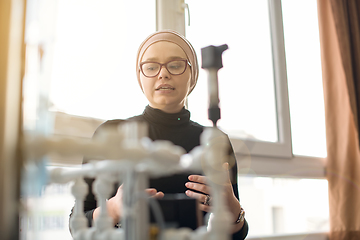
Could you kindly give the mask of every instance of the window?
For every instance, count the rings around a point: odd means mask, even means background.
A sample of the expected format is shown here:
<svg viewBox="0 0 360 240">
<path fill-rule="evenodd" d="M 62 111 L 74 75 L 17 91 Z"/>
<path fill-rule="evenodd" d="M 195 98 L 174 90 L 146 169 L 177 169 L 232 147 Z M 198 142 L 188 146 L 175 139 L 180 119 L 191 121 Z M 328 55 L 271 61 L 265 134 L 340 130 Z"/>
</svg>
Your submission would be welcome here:
<svg viewBox="0 0 360 240">
<path fill-rule="evenodd" d="M 92 1 L 88 2 L 78 1 L 59 1 L 54 50 L 54 59 L 51 80 L 50 98 L 56 109 L 70 114 L 104 119 L 125 118 L 141 113 L 147 101 L 139 89 L 135 74 L 136 52 L 143 39 L 155 30 L 155 1 L 121 1 L 112 0 L 104 2 Z M 124 104 L 128 99 L 132 99 L 132 104 Z"/>
<path fill-rule="evenodd" d="M 109 0 L 104 2 L 94 1 L 87 2 L 81 1 L 28 1 L 28 24 L 27 33 L 28 39 L 35 48 L 32 55 L 36 61 L 38 46 L 44 52 L 44 59 L 40 62 L 44 65 L 39 78 L 35 74 L 39 70 L 39 66 L 27 66 L 35 73 L 27 76 L 25 92 L 26 101 L 33 103 L 27 105 L 25 116 L 28 122 L 36 117 L 36 105 L 41 95 L 43 101 L 48 101 L 48 105 L 40 106 L 46 110 L 51 106 L 50 110 L 56 112 L 62 112 L 73 115 L 101 119 L 125 118 L 141 113 L 147 101 L 139 89 L 135 72 L 136 54 L 138 47 L 145 37 L 155 31 L 155 1 L 144 0 L 130 1 Z M 128 99 L 132 99 L 132 104 L 124 104 Z"/>
<path fill-rule="evenodd" d="M 72 184 L 52 184 L 44 188 L 41 194 L 41 198 L 37 197 L 29 197 L 25 203 L 25 206 L 28 210 L 25 216 L 22 217 L 21 228 L 21 239 L 45 240 L 52 239 L 58 240 L 63 239 L 72 239 L 69 229 L 68 222 L 69 224 L 69 215 L 75 200 L 70 191 Z"/>
<path fill-rule="evenodd" d="M 317 6 L 315 1 L 308 0 L 304 1 L 282 1 L 283 16 L 284 22 L 284 30 L 286 57 L 286 61 L 288 80 L 292 139 L 293 153 L 296 155 L 300 155 L 318 157 L 326 157 L 325 117 L 322 84 L 322 78 L 320 56 L 320 46 L 317 13 Z M 302 17 L 302 12 L 307 12 L 307 18 Z"/>
<path fill-rule="evenodd" d="M 242 176 L 238 178 L 239 186 L 239 193 L 242 205 L 246 211 L 246 218 L 251 228 L 249 232 L 249 240 L 253 237 L 263 239 L 267 236 L 282 235 L 289 235 L 303 233 L 309 234 L 329 231 L 329 211 L 327 185 L 327 181 L 323 179 L 308 179 L 273 177 L 266 177 Z"/>
<path fill-rule="evenodd" d="M 187 36 L 194 44 L 200 57 L 200 48 L 205 46 L 228 43 L 229 49 L 223 55 L 224 68 L 219 71 L 219 83 L 222 118 L 218 123 L 231 137 L 235 149 L 238 153 L 245 154 L 249 153 L 257 156 L 292 157 L 291 144 L 286 72 L 284 50 L 280 1 L 275 1 L 270 4 L 266 1 L 223 1 L 221 5 L 216 1 L 194 1 L 188 0 L 191 11 L 191 24 L 187 29 Z M 194 89 L 194 93 L 200 92 L 205 100 L 201 102 L 197 101 L 191 106 L 191 96 L 189 98 L 189 108 L 195 109 L 196 117 L 202 122 L 206 122 L 206 75 L 203 71 L 200 75 L 199 82 L 202 87 Z M 206 4 L 206 12 L 202 9 Z"/>
<path fill-rule="evenodd" d="M 222 117 L 218 123 L 231 137 L 261 141 L 278 142 L 278 133 L 275 99 L 270 29 L 269 24 L 269 13 L 267 1 L 258 2 L 252 1 L 222 1 L 222 5 L 213 0 L 194 1 L 188 0 L 191 11 L 191 25 L 186 28 L 186 35 L 196 50 L 201 62 L 201 48 L 210 45 L 217 45 L 228 44 L 229 48 L 223 55 L 223 68 L 219 70 L 220 105 Z M 201 68 L 199 76 L 198 86 L 194 89 L 194 93 L 189 96 L 189 108 L 195 121 L 210 126 L 212 125 L 207 118 L 208 95 L 207 88 L 207 72 Z M 258 9 L 255 14 L 247 9 Z"/>
</svg>

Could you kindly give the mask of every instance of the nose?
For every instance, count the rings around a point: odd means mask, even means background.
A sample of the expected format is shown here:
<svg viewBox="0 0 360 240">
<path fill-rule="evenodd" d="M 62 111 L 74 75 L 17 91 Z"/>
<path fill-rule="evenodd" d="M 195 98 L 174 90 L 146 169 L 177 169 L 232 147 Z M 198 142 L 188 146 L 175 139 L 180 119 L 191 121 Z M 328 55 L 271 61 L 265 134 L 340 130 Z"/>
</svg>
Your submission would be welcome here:
<svg viewBox="0 0 360 240">
<path fill-rule="evenodd" d="M 169 79 L 171 78 L 171 75 L 168 71 L 165 66 L 162 66 L 160 70 L 160 72 L 158 76 L 159 79 L 164 79 L 162 78 Z"/>
</svg>

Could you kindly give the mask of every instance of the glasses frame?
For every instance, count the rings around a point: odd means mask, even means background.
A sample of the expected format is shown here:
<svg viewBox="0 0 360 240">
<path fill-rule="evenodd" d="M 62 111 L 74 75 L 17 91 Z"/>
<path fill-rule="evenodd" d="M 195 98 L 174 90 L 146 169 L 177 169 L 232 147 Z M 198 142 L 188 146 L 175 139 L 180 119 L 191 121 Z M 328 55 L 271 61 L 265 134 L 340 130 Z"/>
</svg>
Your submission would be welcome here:
<svg viewBox="0 0 360 240">
<path fill-rule="evenodd" d="M 140 70 L 145 77 L 157 77 L 160 73 L 163 66 L 165 67 L 165 68 L 170 74 L 175 76 L 183 74 L 186 71 L 188 64 L 191 68 L 191 66 L 190 62 L 186 59 L 175 59 L 177 60 L 172 60 L 162 64 L 158 62 L 153 61 L 149 61 L 141 62 L 139 65 Z M 175 74 L 171 73 L 167 67 L 167 63 L 168 64 L 175 61 L 181 61 L 185 62 L 185 66 L 184 71 L 178 74 Z M 158 71 L 156 75 L 150 76 L 146 75 L 143 71 L 142 66 L 147 63 L 155 63 L 160 65 L 159 71 Z"/>
</svg>

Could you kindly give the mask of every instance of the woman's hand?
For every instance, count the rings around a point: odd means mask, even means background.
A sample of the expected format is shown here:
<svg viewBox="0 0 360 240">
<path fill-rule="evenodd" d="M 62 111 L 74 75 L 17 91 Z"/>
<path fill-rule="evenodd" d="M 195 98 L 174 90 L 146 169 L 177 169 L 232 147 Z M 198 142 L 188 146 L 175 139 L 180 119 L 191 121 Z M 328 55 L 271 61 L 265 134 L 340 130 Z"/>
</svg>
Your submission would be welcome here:
<svg viewBox="0 0 360 240">
<path fill-rule="evenodd" d="M 114 221 L 114 225 L 118 223 L 122 215 L 122 207 L 123 199 L 122 201 L 123 195 L 123 185 L 121 185 L 118 189 L 116 195 L 107 201 L 107 205 L 108 213 L 113 220 Z M 156 189 L 152 188 L 149 188 L 144 191 L 151 197 L 158 198 L 160 198 L 164 197 L 164 193 L 159 191 L 159 193 Z M 100 213 L 100 207 L 99 207 L 94 210 L 93 215 L 94 222 L 99 215 Z"/>
<path fill-rule="evenodd" d="M 205 205 L 204 203 L 207 197 L 207 195 L 211 196 L 211 188 L 208 184 L 208 180 L 206 176 L 196 175 L 191 175 L 187 178 L 192 182 L 188 182 L 184 185 L 190 189 L 184 193 L 188 196 L 192 198 L 199 199 L 200 203 L 199 207 L 201 211 L 210 212 L 211 210 L 211 205 Z M 227 171 L 227 180 L 224 191 L 226 203 L 232 215 L 231 221 L 235 223 L 239 215 L 241 207 L 239 202 L 237 198 L 235 197 L 230 179 L 229 173 L 228 168 L 229 170 L 229 164 L 225 162 L 223 166 Z M 236 232 L 236 230 L 240 230 L 243 225 L 243 222 L 234 226 L 233 232 Z"/>
<path fill-rule="evenodd" d="M 206 205 L 204 204 L 208 195 L 210 196 L 211 194 L 211 190 L 209 186 L 207 184 L 207 179 L 205 176 L 197 175 L 191 175 L 187 178 L 192 182 L 186 182 L 185 186 L 190 189 L 185 192 L 186 195 L 192 198 L 198 199 L 199 201 L 199 209 L 206 212 L 211 212 L 211 207 L 210 205 Z M 194 190 L 198 192 L 196 192 L 192 191 Z"/>
</svg>

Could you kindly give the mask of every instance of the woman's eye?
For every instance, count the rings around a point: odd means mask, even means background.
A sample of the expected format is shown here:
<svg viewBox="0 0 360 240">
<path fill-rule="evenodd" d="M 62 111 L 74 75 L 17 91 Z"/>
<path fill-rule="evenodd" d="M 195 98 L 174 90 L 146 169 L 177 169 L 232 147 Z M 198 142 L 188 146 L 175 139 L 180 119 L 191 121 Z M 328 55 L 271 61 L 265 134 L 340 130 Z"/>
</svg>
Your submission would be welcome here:
<svg viewBox="0 0 360 240">
<path fill-rule="evenodd" d="M 181 64 L 177 63 L 172 63 L 171 65 L 170 63 L 168 67 L 172 69 L 177 69 L 182 67 Z"/>
<path fill-rule="evenodd" d="M 146 70 L 151 71 L 157 70 L 159 67 L 158 65 L 154 64 L 147 64 L 146 66 Z"/>
</svg>

